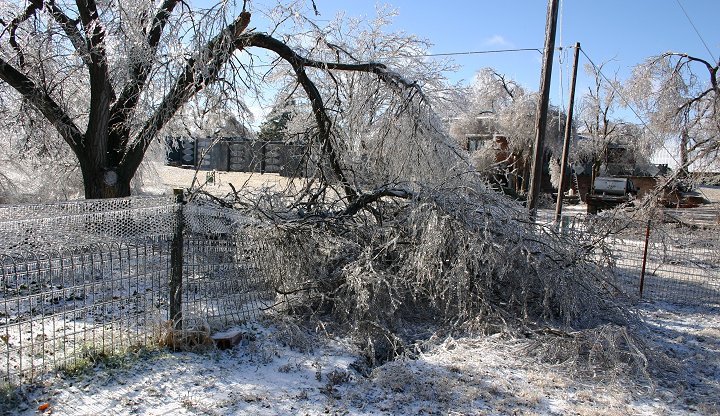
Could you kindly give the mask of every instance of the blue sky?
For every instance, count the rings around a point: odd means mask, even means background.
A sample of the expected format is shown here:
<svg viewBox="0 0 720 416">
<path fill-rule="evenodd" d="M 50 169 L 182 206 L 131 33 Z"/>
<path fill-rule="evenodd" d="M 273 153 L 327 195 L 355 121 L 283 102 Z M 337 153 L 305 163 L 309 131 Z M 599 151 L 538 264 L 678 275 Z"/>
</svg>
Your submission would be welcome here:
<svg viewBox="0 0 720 416">
<path fill-rule="evenodd" d="M 556 46 L 567 46 L 563 53 L 555 51 L 554 76 L 551 97 L 553 103 L 567 105 L 567 87 L 572 61 L 572 46 L 577 41 L 589 57 L 597 64 L 607 61 L 604 73 L 609 77 L 627 78 L 632 68 L 647 58 L 668 51 L 683 52 L 717 62 L 720 54 L 720 26 L 716 23 L 720 12 L 720 1 L 713 0 L 561 0 Z M 415 34 L 433 43 L 432 53 L 442 53 L 522 48 L 543 48 L 547 7 L 547 0 L 492 1 L 478 0 L 451 0 L 439 1 L 393 0 L 382 2 L 355 0 L 314 0 L 322 18 L 330 19 L 340 10 L 352 16 L 373 17 L 377 4 L 389 4 L 400 12 L 392 26 L 393 30 Z M 458 72 L 447 74 L 450 79 L 470 81 L 476 71 L 484 67 L 492 67 L 532 90 L 539 89 L 541 56 L 538 52 L 524 52 L 454 56 L 453 60 L 462 67 Z M 582 66 L 587 60 L 581 55 L 577 93 L 582 94 L 592 80 L 582 71 Z M 683 7 L 708 46 L 709 53 L 683 11 Z M 560 87 L 561 77 L 565 87 Z"/>
<path fill-rule="evenodd" d="M 669 51 L 686 53 L 717 63 L 720 58 L 720 26 L 716 23 L 720 12 L 720 0 L 561 0 L 556 46 L 564 46 L 562 51 L 555 50 L 551 96 L 552 103 L 563 108 L 567 106 L 572 59 L 572 45 L 580 41 L 583 51 L 597 64 L 605 63 L 603 74 L 624 81 L 630 76 L 632 68 L 648 58 Z M 389 5 L 399 13 L 388 30 L 414 34 L 433 43 L 431 53 L 446 53 L 508 49 L 543 48 L 548 1 L 544 0 L 489 1 L 485 0 L 314 0 L 320 15 L 315 17 L 321 25 L 334 19 L 337 13 L 355 17 L 375 18 L 377 6 Z M 538 91 L 540 82 L 541 53 L 535 51 L 464 55 L 452 56 L 459 71 L 445 74 L 452 81 L 470 83 L 475 73 L 485 67 L 491 67 L 520 83 L 529 90 Z M 581 54 L 577 88 L 578 101 L 594 81 L 582 68 L 589 61 Z M 255 125 L 260 123 L 269 109 L 268 103 L 248 102 L 255 115 Z M 251 11 L 263 9 L 265 5 L 290 0 L 250 0 Z M 630 110 L 620 108 L 614 116 L 633 122 L 640 122 Z M 264 30 L 261 14 L 253 16 L 258 30 Z M 312 0 L 297 0 L 306 2 L 306 7 L 310 10 Z M 210 0 L 197 0 L 204 4 Z"/>
</svg>

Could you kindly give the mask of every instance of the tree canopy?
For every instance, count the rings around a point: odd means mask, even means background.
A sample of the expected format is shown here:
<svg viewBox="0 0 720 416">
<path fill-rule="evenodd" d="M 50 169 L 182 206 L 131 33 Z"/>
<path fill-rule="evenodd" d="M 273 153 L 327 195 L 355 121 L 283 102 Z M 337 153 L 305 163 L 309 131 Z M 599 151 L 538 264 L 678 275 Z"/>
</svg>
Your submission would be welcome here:
<svg viewBox="0 0 720 416">
<path fill-rule="evenodd" d="M 603 63 L 597 66 L 593 64 L 587 64 L 584 69 L 593 82 L 581 99 L 577 119 L 577 128 L 581 138 L 571 148 L 571 160 L 584 164 L 589 164 L 592 170 L 591 174 L 593 178 L 599 174 L 601 167 L 609 162 L 618 164 L 623 163 L 618 160 L 612 161 L 608 160 L 619 155 L 609 155 L 609 149 L 613 146 L 618 146 L 624 148 L 624 153 L 633 163 L 626 163 L 629 170 L 634 170 L 636 164 L 641 164 L 649 163 L 653 152 L 657 145 L 654 141 L 648 139 L 649 135 L 636 125 L 618 116 L 618 109 L 625 104 L 621 98 L 623 86 L 617 78 L 609 79 L 602 73 L 607 64 Z M 606 174 L 632 174 L 632 171 L 624 171 Z"/>
<path fill-rule="evenodd" d="M 0 6 L 3 30 L 0 36 L 0 79 L 4 83 L 6 96 L 11 96 L 30 108 L 36 125 L 50 126 L 77 158 L 87 199 L 130 195 L 130 183 L 150 146 L 189 101 L 223 97 L 222 102 L 240 112 L 245 111 L 242 96 L 246 91 L 257 92 L 265 77 L 283 80 L 286 94 L 296 96 L 299 90 L 313 126 L 312 138 L 348 196 L 357 193 L 337 148 L 355 139 L 349 130 L 368 126 L 359 117 L 377 118 L 379 108 L 394 96 L 421 95 L 420 85 L 438 73 L 426 71 L 428 65 L 416 65 L 401 74 L 391 69 L 391 65 L 410 60 L 405 55 L 426 45 L 412 36 L 380 35 L 380 28 L 388 22 L 383 16 L 353 37 L 335 27 L 323 30 L 304 16 L 310 13 L 300 1 L 262 13 L 270 18 L 267 33 L 254 29 L 250 3 L 234 4 L 222 2 L 208 9 L 192 8 L 184 2 L 169 0 L 159 2 L 131 1 L 124 2 L 35 0 L 23 5 L 4 1 Z M 256 63 L 262 59 L 258 51 L 274 57 L 269 71 Z M 375 107 L 361 116 L 357 106 Z M 361 22 L 349 22 L 359 27 Z"/>
<path fill-rule="evenodd" d="M 663 141 L 674 141 L 678 143 L 678 171 L 682 176 L 692 164 L 695 168 L 717 163 L 720 149 L 720 88 L 717 77 L 720 63 L 682 53 L 668 52 L 658 56 L 649 58 L 643 63 L 634 68 L 632 77 L 629 81 L 626 90 L 632 101 L 646 118 L 653 132 Z"/>
<path fill-rule="evenodd" d="M 527 90 L 512 80 L 490 68 L 484 68 L 478 72 L 469 91 L 469 99 L 464 111 L 453 121 L 451 129 L 457 140 L 464 140 L 466 135 L 481 134 L 498 134 L 504 137 L 507 147 L 506 153 L 507 159 L 501 162 L 509 165 L 510 173 L 514 177 L 517 191 L 526 190 L 529 180 L 531 151 L 534 144 L 535 117 L 537 112 L 537 94 Z M 564 118 L 557 107 L 551 106 L 549 110 L 545 149 L 548 154 L 559 154 L 561 147 Z M 481 163 L 477 167 L 482 170 L 497 165 L 496 156 L 499 152 L 494 143 L 488 143 L 475 156 L 475 161 Z"/>
</svg>

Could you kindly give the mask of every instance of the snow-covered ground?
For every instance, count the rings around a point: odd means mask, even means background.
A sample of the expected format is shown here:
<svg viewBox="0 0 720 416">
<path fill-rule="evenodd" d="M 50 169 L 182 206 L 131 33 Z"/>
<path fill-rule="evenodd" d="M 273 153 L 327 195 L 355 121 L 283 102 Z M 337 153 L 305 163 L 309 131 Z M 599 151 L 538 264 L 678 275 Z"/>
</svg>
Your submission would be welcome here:
<svg viewBox="0 0 720 416">
<path fill-rule="evenodd" d="M 58 373 L 36 385 L 22 387 L 18 393 L 0 385 L 0 414 L 6 411 L 11 415 L 53 414 L 58 415 L 224 415 L 247 414 L 270 415 L 373 415 L 377 414 L 398 415 L 534 414 L 539 415 L 720 415 L 720 305 L 685 307 L 664 303 L 641 303 L 638 308 L 647 325 L 646 339 L 656 347 L 656 357 L 665 357 L 651 366 L 651 371 L 643 378 L 578 375 L 570 365 L 554 365 L 542 362 L 527 351 L 527 342 L 499 337 L 461 337 L 429 340 L 421 352 L 386 363 L 365 375 L 361 352 L 350 340 L 328 336 L 275 317 L 236 328 L 247 335 L 241 344 L 229 350 L 206 349 L 193 352 L 173 352 L 161 349 L 98 359 L 98 364 L 73 375 Z M 214 182 L 205 187 L 215 195 L 230 192 L 229 181 L 238 187 L 247 182 L 253 186 L 285 186 L 287 180 L 278 176 L 218 173 Z M 159 193 L 175 186 L 189 186 L 195 171 L 164 167 L 159 172 L 164 181 Z M 568 206 L 565 213 L 581 212 L 584 206 Z"/>
<path fill-rule="evenodd" d="M 464 415 L 468 414 L 607 415 L 720 415 L 720 309 L 711 307 L 690 309 L 668 304 L 647 303 L 638 306 L 649 328 L 647 337 L 657 343 L 657 354 L 672 358 L 678 366 L 660 367 L 649 379 L 635 380 L 621 378 L 609 381 L 600 374 L 596 377 L 574 376 L 567 366 L 546 364 L 529 357 L 522 342 L 499 338 L 445 338 L 412 359 L 403 358 L 384 364 L 365 376 L 356 371 L 359 353 L 350 341 L 333 339 L 276 319 L 239 328 L 247 334 L 246 340 L 232 349 L 191 352 L 155 351 L 108 360 L 78 376 L 59 375 L 13 398 L 11 415 L 39 414 L 38 406 L 55 415 L 192 415 L 197 414 L 220 415 L 248 414 L 267 415 L 358 415 L 393 414 Z"/>
<path fill-rule="evenodd" d="M 155 165 L 154 169 L 157 173 L 159 180 L 148 181 L 143 187 L 143 193 L 152 194 L 170 194 L 174 188 L 188 188 L 192 186 L 217 196 L 223 196 L 233 191 L 230 184 L 238 191 L 242 187 L 256 189 L 267 187 L 273 187 L 279 190 L 284 189 L 292 180 L 291 178 L 283 177 L 278 174 L 272 173 L 263 174 L 257 173 L 210 171 L 198 171 L 191 169 L 160 165 Z"/>
</svg>

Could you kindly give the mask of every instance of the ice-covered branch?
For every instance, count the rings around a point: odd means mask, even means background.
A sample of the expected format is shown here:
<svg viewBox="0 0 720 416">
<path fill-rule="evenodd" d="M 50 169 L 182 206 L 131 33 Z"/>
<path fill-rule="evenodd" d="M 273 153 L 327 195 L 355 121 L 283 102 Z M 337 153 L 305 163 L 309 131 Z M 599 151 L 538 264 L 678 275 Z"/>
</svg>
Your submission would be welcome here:
<svg viewBox="0 0 720 416">
<path fill-rule="evenodd" d="M 45 3 L 51 15 L 63 30 L 85 64 L 87 66 L 91 65 L 85 39 L 77 26 L 79 22 L 70 18 L 56 3 L 54 0 L 52 0 Z"/>
<path fill-rule="evenodd" d="M 37 86 L 33 81 L 4 59 L 0 58 L 0 78 L 17 91 L 26 99 L 36 107 L 50 123 L 54 126 L 71 148 L 77 152 L 81 147 L 82 134 L 72 119 L 47 93 L 45 90 Z"/>
<path fill-rule="evenodd" d="M 43 0 L 31 0 L 23 13 L 15 17 L 8 25 L 9 33 L 9 42 L 12 48 L 17 52 L 19 67 L 22 68 L 25 66 L 25 61 L 24 54 L 17 40 L 17 36 L 16 34 L 18 26 L 23 22 L 34 16 L 37 11 L 43 8 Z"/>
<path fill-rule="evenodd" d="M 129 115 L 136 107 L 142 91 L 148 79 L 151 69 L 155 62 L 154 59 L 163 31 L 175 7 L 179 2 L 176 0 L 165 0 L 159 8 L 150 25 L 150 29 L 144 46 L 148 48 L 150 52 L 146 55 L 144 59 L 137 59 L 132 61 L 130 71 L 130 79 L 121 92 L 111 110 L 110 129 L 113 132 L 121 132 L 126 136 L 128 127 L 125 124 Z"/>
<path fill-rule="evenodd" d="M 141 162 L 146 151 L 155 135 L 192 96 L 209 84 L 215 81 L 224 64 L 231 58 L 232 54 L 239 45 L 234 42 L 246 29 L 250 21 L 250 12 L 242 12 L 236 20 L 215 37 L 200 51 L 188 60 L 184 69 L 153 115 L 146 123 L 138 135 L 136 140 L 128 150 L 122 162 L 124 171 L 134 172 Z"/>
</svg>

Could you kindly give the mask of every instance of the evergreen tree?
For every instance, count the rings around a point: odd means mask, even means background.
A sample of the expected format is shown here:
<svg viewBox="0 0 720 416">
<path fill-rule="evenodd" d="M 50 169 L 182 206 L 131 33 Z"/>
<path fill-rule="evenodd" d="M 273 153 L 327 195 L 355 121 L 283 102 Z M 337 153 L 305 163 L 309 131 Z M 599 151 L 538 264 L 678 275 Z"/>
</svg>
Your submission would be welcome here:
<svg viewBox="0 0 720 416">
<path fill-rule="evenodd" d="M 268 117 L 260 126 L 260 130 L 258 136 L 259 140 L 264 141 L 285 141 L 287 138 L 287 123 L 291 120 L 292 116 L 290 111 L 287 110 L 280 112 L 272 111 Z"/>
</svg>

